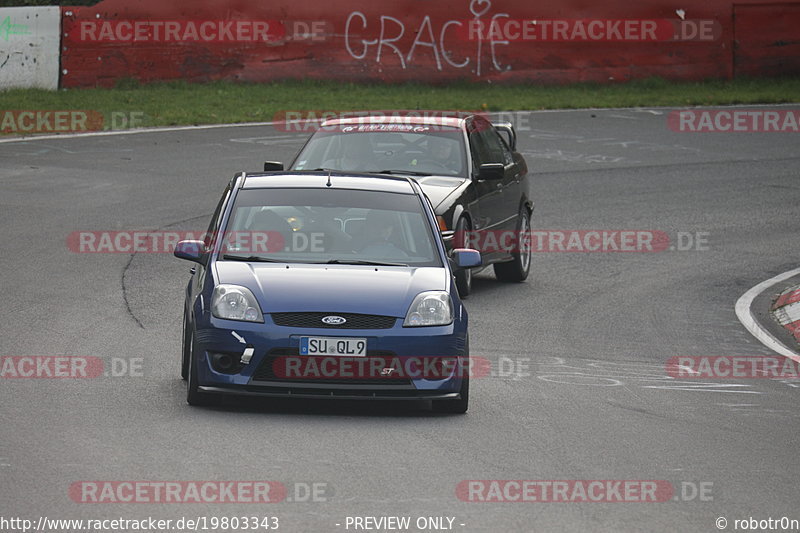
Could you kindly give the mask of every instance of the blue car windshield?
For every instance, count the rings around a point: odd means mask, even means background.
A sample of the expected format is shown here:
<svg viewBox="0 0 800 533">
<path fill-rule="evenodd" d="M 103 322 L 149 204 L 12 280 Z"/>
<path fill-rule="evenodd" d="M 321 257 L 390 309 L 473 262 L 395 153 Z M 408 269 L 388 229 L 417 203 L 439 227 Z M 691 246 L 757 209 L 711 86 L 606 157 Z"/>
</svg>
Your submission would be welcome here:
<svg viewBox="0 0 800 533">
<path fill-rule="evenodd" d="M 418 126 L 369 124 L 371 125 L 325 127 L 316 132 L 299 154 L 292 170 L 330 169 L 334 170 L 368 172 L 390 171 L 415 175 L 466 176 L 467 168 L 463 134 L 459 128 L 439 126 Z"/>
<path fill-rule="evenodd" d="M 302 263 L 376 264 L 419 266 L 442 266 L 435 239 L 436 234 L 423 209 L 420 198 L 415 195 L 373 191 L 338 189 L 283 189 L 242 189 L 237 196 L 224 236 L 221 259 Z"/>
</svg>

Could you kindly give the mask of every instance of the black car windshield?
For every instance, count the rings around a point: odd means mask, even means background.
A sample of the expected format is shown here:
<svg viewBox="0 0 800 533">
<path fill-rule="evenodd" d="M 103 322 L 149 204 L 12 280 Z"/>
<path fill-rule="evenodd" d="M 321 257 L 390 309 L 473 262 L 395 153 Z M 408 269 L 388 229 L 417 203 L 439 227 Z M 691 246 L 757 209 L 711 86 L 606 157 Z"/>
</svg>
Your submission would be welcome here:
<svg viewBox="0 0 800 533">
<path fill-rule="evenodd" d="M 366 124 L 347 126 L 323 127 L 315 133 L 297 157 L 292 170 L 302 170 L 327 169 L 348 171 L 375 172 L 390 170 L 395 174 L 456 176 L 465 177 L 467 172 L 466 153 L 463 134 L 460 129 L 454 127 L 395 124 Z"/>
<path fill-rule="evenodd" d="M 374 191 L 339 189 L 276 189 L 244 189 L 239 192 L 221 242 L 222 260 L 239 261 L 400 266 L 442 266 L 435 240 L 438 237 L 424 211 L 421 200 L 416 195 Z"/>
</svg>

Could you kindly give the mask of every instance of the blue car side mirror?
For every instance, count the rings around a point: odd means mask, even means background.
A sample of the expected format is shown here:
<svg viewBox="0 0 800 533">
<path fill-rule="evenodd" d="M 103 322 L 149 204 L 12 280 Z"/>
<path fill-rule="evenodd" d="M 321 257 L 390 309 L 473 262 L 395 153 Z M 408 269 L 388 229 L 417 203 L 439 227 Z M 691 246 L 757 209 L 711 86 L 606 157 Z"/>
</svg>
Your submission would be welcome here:
<svg viewBox="0 0 800 533">
<path fill-rule="evenodd" d="M 458 248 L 453 251 L 453 260 L 456 266 L 463 269 L 477 267 L 482 265 L 482 259 L 479 251 L 472 249 Z"/>
<path fill-rule="evenodd" d="M 175 257 L 199 263 L 203 262 L 205 255 L 205 244 L 203 241 L 195 240 L 186 240 L 178 242 L 173 253 Z"/>
</svg>

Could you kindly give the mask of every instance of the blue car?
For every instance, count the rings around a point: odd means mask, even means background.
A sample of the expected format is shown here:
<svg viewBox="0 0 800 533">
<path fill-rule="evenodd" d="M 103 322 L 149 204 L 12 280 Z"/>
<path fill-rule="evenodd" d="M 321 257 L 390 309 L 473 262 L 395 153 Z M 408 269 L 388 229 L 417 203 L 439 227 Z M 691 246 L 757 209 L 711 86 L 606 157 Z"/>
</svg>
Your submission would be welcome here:
<svg viewBox="0 0 800 533">
<path fill-rule="evenodd" d="M 173 255 L 196 263 L 186 290 L 183 327 L 182 376 L 187 382 L 187 402 L 192 405 L 210 404 L 219 394 L 254 395 L 268 397 L 385 400 L 431 400 L 434 411 L 457 413 L 467 412 L 469 395 L 469 353 L 468 316 L 456 290 L 454 273 L 481 265 L 477 250 L 459 249 L 448 257 L 431 203 L 416 182 L 409 177 L 328 172 L 271 172 L 236 175 L 225 189 L 204 239 L 178 242 Z"/>
</svg>

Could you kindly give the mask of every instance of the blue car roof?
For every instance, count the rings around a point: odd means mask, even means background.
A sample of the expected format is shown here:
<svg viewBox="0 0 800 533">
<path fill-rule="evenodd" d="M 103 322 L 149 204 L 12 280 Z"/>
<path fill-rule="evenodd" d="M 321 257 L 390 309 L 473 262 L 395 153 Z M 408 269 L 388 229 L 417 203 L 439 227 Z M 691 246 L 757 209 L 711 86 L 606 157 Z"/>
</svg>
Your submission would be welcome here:
<svg viewBox="0 0 800 533">
<path fill-rule="evenodd" d="M 406 194 L 417 194 L 409 178 L 396 176 L 335 172 L 330 172 L 330 188 L 377 191 Z M 329 173 L 326 171 L 316 172 L 298 171 L 296 172 L 274 172 L 254 174 L 247 174 L 241 188 L 245 189 L 268 188 L 326 188 L 329 180 Z"/>
</svg>

